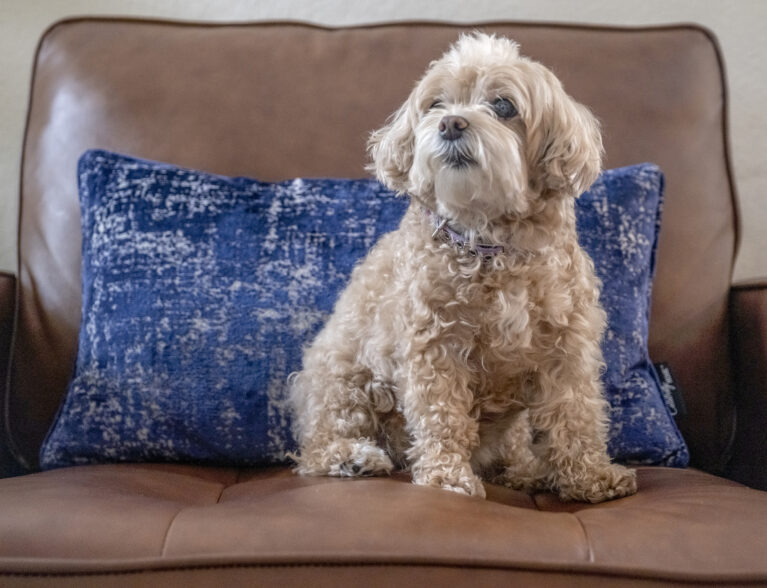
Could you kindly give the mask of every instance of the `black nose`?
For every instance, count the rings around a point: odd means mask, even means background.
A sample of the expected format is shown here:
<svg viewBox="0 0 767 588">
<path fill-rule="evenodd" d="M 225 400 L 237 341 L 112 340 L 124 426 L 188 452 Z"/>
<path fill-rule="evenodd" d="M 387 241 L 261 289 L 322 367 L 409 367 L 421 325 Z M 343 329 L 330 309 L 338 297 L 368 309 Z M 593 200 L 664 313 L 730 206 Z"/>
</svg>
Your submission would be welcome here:
<svg viewBox="0 0 767 588">
<path fill-rule="evenodd" d="M 469 122 L 464 118 L 460 116 L 444 116 L 439 123 L 439 132 L 441 137 L 446 140 L 451 141 L 459 139 L 462 135 L 465 129 L 469 126 Z"/>
</svg>

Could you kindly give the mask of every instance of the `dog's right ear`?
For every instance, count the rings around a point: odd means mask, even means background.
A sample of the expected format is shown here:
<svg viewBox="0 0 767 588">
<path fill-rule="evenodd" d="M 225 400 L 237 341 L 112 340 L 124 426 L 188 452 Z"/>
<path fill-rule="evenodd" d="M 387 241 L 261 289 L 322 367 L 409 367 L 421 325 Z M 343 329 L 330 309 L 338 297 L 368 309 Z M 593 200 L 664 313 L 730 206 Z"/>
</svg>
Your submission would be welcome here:
<svg viewBox="0 0 767 588">
<path fill-rule="evenodd" d="M 368 150 L 373 161 L 365 169 L 375 174 L 379 181 L 390 189 L 400 193 L 407 192 L 409 180 L 408 176 L 413 162 L 414 144 L 414 130 L 416 122 L 415 95 L 415 89 L 406 102 L 394 113 L 390 117 L 385 126 L 373 132 L 368 140 Z"/>
</svg>

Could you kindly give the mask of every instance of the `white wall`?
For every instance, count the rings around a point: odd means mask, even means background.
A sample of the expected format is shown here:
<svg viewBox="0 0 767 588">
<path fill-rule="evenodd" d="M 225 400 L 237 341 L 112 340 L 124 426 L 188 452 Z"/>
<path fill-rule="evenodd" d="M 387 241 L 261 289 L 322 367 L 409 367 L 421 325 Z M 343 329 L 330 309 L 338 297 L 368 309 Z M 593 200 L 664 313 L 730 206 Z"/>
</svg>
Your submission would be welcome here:
<svg viewBox="0 0 767 588">
<path fill-rule="evenodd" d="M 712 29 L 720 39 L 729 73 L 733 156 L 742 212 L 743 242 L 736 270 L 736 280 L 767 277 L 767 197 L 767 168 L 764 164 L 767 150 L 767 37 L 762 29 L 767 19 L 767 0 L 757 0 L 517 0 L 128 0 L 0 0 L 0 184 L 0 270 L 16 271 L 16 230 L 19 165 L 30 73 L 34 50 L 39 36 L 54 21 L 73 15 L 125 15 L 193 20 L 215 20 L 220 21 L 293 19 L 333 25 L 344 25 L 406 19 L 445 20 L 464 22 L 495 20 L 534 20 L 632 25 L 683 22 L 699 23 Z"/>
</svg>

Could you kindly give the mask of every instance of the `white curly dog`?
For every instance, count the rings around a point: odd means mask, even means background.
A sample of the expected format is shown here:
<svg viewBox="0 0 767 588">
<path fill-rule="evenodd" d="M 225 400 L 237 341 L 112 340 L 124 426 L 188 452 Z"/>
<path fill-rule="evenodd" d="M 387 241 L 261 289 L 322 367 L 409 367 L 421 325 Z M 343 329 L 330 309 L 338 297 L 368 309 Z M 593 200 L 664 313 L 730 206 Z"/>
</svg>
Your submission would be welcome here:
<svg viewBox="0 0 767 588">
<path fill-rule="evenodd" d="M 299 451 L 295 471 L 304 475 L 354 476 L 388 474 L 395 466 L 411 470 L 413 483 L 484 497 L 482 479 L 529 491 L 553 490 L 563 499 L 597 502 L 636 492 L 635 471 L 611 463 L 606 451 L 607 415 L 600 376 L 603 365 L 600 343 L 605 324 L 593 262 L 578 244 L 573 200 L 598 177 L 603 149 L 598 123 L 590 112 L 567 95 L 558 79 L 542 65 L 520 55 L 516 42 L 478 33 L 464 35 L 430 67 L 402 106 L 370 140 L 371 168 L 387 187 L 410 196 L 412 202 L 398 229 L 384 236 L 356 268 L 329 321 L 305 353 L 302 371 L 290 377 Z"/>
</svg>

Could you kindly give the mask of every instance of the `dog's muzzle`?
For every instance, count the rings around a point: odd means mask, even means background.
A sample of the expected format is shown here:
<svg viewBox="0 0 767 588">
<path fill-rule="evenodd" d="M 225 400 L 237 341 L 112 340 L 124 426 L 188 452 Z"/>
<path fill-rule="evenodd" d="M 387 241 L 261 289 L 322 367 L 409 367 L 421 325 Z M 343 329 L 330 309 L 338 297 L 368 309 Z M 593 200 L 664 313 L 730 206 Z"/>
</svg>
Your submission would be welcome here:
<svg viewBox="0 0 767 588">
<path fill-rule="evenodd" d="M 442 118 L 439 123 L 438 127 L 439 135 L 442 140 L 442 150 L 440 154 L 443 160 L 452 167 L 456 168 L 460 168 L 475 164 L 477 162 L 466 151 L 467 146 L 464 137 L 465 130 L 471 125 L 466 118 L 459 116 L 449 115 Z"/>
</svg>

